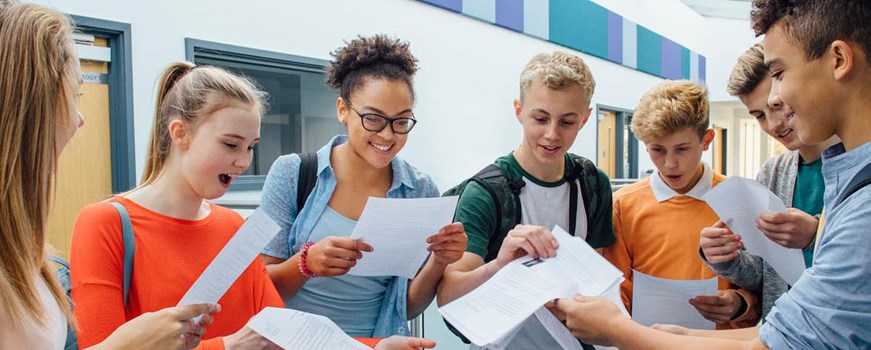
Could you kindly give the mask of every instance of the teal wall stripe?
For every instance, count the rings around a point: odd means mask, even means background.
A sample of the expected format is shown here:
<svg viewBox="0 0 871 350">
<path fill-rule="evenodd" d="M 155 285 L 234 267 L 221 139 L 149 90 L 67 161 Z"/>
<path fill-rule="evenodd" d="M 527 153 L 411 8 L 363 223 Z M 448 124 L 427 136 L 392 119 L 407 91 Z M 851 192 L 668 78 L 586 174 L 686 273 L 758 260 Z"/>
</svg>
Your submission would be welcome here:
<svg viewBox="0 0 871 350">
<path fill-rule="evenodd" d="M 691 60 L 690 50 L 685 47 L 681 47 L 681 78 L 686 80 L 690 79 L 690 58 Z"/>
<path fill-rule="evenodd" d="M 704 56 L 604 8 L 591 0 L 416 0 L 423 3 L 469 16 L 511 30 L 521 30 L 525 34 L 545 40 L 631 68 L 663 78 L 678 78 L 704 82 L 706 75 L 706 60 Z M 515 13 L 522 4 L 522 13 Z M 501 17 L 496 15 L 502 10 Z"/>
<path fill-rule="evenodd" d="M 600 57 L 607 58 L 608 50 L 607 34 L 608 24 L 608 11 L 599 5 L 588 1 L 566 0 L 550 0 L 550 41 L 584 52 Z"/>
<path fill-rule="evenodd" d="M 637 26 L 637 40 L 638 44 L 637 65 L 637 69 L 644 72 L 655 75 L 660 76 L 661 62 L 661 36 L 642 26 Z"/>
</svg>

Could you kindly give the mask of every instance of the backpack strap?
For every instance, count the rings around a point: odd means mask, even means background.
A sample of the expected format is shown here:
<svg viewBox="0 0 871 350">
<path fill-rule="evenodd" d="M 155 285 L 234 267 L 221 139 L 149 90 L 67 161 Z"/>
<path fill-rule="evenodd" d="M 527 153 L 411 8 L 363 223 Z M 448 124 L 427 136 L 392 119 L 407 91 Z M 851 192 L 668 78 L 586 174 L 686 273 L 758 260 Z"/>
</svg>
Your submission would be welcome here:
<svg viewBox="0 0 871 350">
<path fill-rule="evenodd" d="M 863 168 L 854 176 L 846 187 L 846 191 L 842 192 L 837 198 L 834 203 L 833 208 L 837 207 L 839 205 L 850 196 L 864 187 L 871 184 L 871 162 Z"/>
<path fill-rule="evenodd" d="M 592 228 L 592 205 L 591 200 L 592 196 L 598 193 L 598 172 L 594 164 L 586 158 L 570 153 L 569 153 L 571 161 L 575 164 L 567 171 L 567 178 L 569 182 L 577 180 L 578 182 L 586 216 L 587 224 L 588 229 Z M 577 201 L 577 192 L 573 196 L 570 192 L 571 200 L 570 219 L 571 233 L 576 236 L 575 229 L 576 226 L 572 223 L 576 221 Z M 570 188 L 574 191 L 574 185 Z"/>
<path fill-rule="evenodd" d="M 316 183 L 317 177 L 318 158 L 316 152 L 298 153 L 301 160 L 297 182 L 297 215 L 301 210 L 314 188 Z"/>
<path fill-rule="evenodd" d="M 125 207 L 121 204 L 117 202 L 110 202 L 116 209 L 120 216 L 122 227 L 122 236 L 124 249 L 123 272 L 123 295 L 124 307 L 126 308 L 128 304 L 129 292 L 132 278 L 133 268 L 133 261 L 135 250 L 135 245 L 132 224 L 128 213 Z"/>
<path fill-rule="evenodd" d="M 51 253 L 48 257 L 49 260 L 54 262 L 64 268 L 69 269 L 70 267 L 68 262 L 62 258 Z"/>
</svg>

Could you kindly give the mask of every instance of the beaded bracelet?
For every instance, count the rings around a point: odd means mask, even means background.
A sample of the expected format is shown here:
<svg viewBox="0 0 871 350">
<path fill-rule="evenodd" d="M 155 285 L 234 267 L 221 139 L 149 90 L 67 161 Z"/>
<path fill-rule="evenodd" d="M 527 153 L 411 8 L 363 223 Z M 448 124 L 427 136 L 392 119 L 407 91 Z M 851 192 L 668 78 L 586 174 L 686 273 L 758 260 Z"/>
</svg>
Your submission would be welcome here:
<svg viewBox="0 0 871 350">
<path fill-rule="evenodd" d="M 317 275 L 308 268 L 306 264 L 306 258 L 309 250 L 316 242 L 309 241 L 302 247 L 298 267 L 300 272 L 303 276 L 311 278 L 312 277 L 317 277 Z"/>
</svg>

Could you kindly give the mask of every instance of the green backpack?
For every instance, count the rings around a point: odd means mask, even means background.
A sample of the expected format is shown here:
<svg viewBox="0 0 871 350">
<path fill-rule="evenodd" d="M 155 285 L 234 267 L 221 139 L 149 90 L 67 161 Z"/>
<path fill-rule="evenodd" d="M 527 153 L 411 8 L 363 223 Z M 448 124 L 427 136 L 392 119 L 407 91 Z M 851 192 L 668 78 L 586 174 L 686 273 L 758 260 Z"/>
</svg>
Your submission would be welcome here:
<svg viewBox="0 0 871 350">
<path fill-rule="evenodd" d="M 495 259 L 508 232 L 520 223 L 522 213 L 519 195 L 526 182 L 520 177 L 512 178 L 502 169 L 494 164 L 490 164 L 475 175 L 456 186 L 447 190 L 442 196 L 462 196 L 463 191 L 470 182 L 477 183 L 488 192 L 496 205 L 496 229 L 488 234 L 488 245 L 485 263 Z M 578 181 L 581 186 L 570 186 L 569 221 L 569 233 L 576 236 L 576 219 L 578 192 L 579 187 L 586 214 L 588 228 L 592 229 L 591 216 L 591 208 L 603 205 L 611 205 L 610 198 L 600 198 L 599 191 L 599 170 L 592 162 L 583 157 L 569 153 L 570 164 L 567 164 L 565 178 L 570 183 Z M 465 343 L 471 343 L 466 337 L 448 322 L 444 321 L 449 330 L 456 335 Z M 591 345 L 581 342 L 582 349 L 589 350 L 595 348 Z"/>
<path fill-rule="evenodd" d="M 496 229 L 489 233 L 488 250 L 485 263 L 495 259 L 503 241 L 509 231 L 521 222 L 521 204 L 519 196 L 525 183 L 522 177 L 512 178 L 502 169 L 494 164 L 490 164 L 475 175 L 456 186 L 447 190 L 442 196 L 461 196 L 467 185 L 471 182 L 477 183 L 488 192 L 496 205 Z M 571 235 L 576 235 L 576 227 L 578 187 L 580 188 L 588 225 L 591 229 L 591 208 L 601 205 L 611 205 L 611 203 L 601 203 L 603 198 L 599 198 L 598 168 L 589 160 L 583 157 L 569 153 L 571 163 L 567 164 L 565 178 L 569 182 L 579 181 L 580 186 L 570 186 L 569 216 L 570 220 L 568 231 Z"/>
</svg>

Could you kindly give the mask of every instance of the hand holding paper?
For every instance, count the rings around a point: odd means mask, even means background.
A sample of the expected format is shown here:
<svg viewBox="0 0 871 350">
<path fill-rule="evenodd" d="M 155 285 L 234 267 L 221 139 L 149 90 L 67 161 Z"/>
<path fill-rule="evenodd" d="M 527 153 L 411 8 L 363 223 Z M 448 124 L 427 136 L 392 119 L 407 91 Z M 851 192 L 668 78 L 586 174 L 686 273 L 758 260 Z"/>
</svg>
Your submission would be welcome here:
<svg viewBox="0 0 871 350">
<path fill-rule="evenodd" d="M 505 345 L 521 324 L 531 316 L 547 302 L 558 297 L 571 297 L 577 292 L 589 295 L 599 295 L 620 284 L 623 278 L 621 272 L 603 258 L 581 239 L 571 236 L 559 227 L 554 227 L 553 234 L 559 246 L 555 257 L 547 259 L 535 259 L 531 256 L 524 256 L 509 263 L 482 285 L 460 298 L 440 308 L 439 312 L 453 325 L 477 345 Z"/>
<path fill-rule="evenodd" d="M 732 177 L 716 186 L 705 195 L 705 201 L 717 214 L 733 232 L 741 235 L 741 240 L 749 253 L 762 257 L 767 263 L 771 265 L 786 282 L 791 285 L 795 283 L 801 275 L 805 268 L 803 256 L 800 250 L 786 248 L 770 240 L 757 228 L 756 219 L 762 214 L 768 212 L 787 212 L 783 202 L 760 183 L 752 180 L 738 177 Z"/>
<path fill-rule="evenodd" d="M 402 199 L 370 197 L 350 237 L 365 242 L 373 247 L 374 251 L 365 254 L 349 272 L 349 274 L 361 276 L 402 276 L 410 279 L 414 277 L 429 254 L 427 239 L 452 221 L 458 197 L 447 197 Z"/>
</svg>

